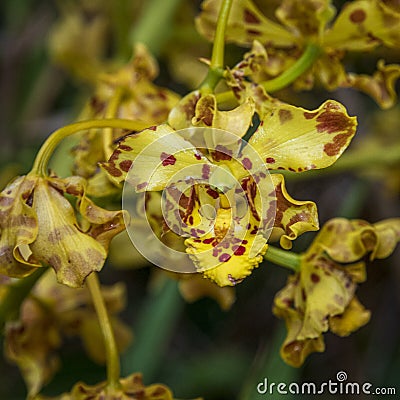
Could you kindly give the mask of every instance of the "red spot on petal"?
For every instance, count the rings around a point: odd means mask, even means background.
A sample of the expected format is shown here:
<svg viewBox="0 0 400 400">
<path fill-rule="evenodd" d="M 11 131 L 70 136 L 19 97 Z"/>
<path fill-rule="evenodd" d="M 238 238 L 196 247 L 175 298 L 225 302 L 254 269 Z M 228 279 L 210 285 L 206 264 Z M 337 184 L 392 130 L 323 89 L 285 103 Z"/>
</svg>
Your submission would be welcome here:
<svg viewBox="0 0 400 400">
<path fill-rule="evenodd" d="M 118 148 L 124 151 L 128 151 L 128 152 L 133 150 L 132 147 L 124 144 L 121 144 L 117 147 L 120 147 Z"/>
<path fill-rule="evenodd" d="M 137 190 L 140 190 L 146 188 L 146 187 L 148 184 L 148 182 L 144 182 L 137 185 Z"/>
<path fill-rule="evenodd" d="M 157 127 L 158 126 L 152 126 L 148 128 L 149 130 L 156 131 Z"/>
<path fill-rule="evenodd" d="M 303 114 L 304 116 L 307 120 L 312 119 L 317 115 L 318 115 L 318 114 L 317 110 L 316 112 L 304 112 Z"/>
<path fill-rule="evenodd" d="M 211 244 L 214 240 L 214 238 L 206 238 L 208 239 L 204 239 L 203 242 L 205 244 Z"/>
<path fill-rule="evenodd" d="M 239 246 L 234 252 L 234 255 L 239 256 L 244 254 L 246 250 L 247 249 L 243 246 Z"/>
<path fill-rule="evenodd" d="M 246 9 L 244 11 L 244 20 L 248 23 L 254 24 L 258 24 L 260 23 L 260 19 L 253 13 L 250 10 Z"/>
<path fill-rule="evenodd" d="M 124 172 L 128 172 L 132 164 L 132 161 L 130 160 L 125 160 L 121 161 L 119 165 L 120 169 L 124 171 Z"/>
<path fill-rule="evenodd" d="M 267 163 L 272 164 L 276 162 L 276 160 L 272 157 L 267 157 L 266 160 Z"/>
<path fill-rule="evenodd" d="M 312 273 L 311 276 L 311 281 L 314 283 L 318 283 L 320 281 L 320 277 L 316 274 Z"/>
<path fill-rule="evenodd" d="M 202 179 L 206 179 L 205 180 L 209 179 L 210 175 L 210 169 L 211 169 L 210 165 L 206 164 L 203 164 L 202 169 Z"/>
<path fill-rule="evenodd" d="M 351 13 L 349 18 L 351 22 L 356 23 L 358 24 L 363 22 L 366 18 L 366 13 L 364 10 L 360 9 L 356 9 Z"/>
<path fill-rule="evenodd" d="M 197 160 L 201 160 L 202 158 L 202 157 L 199 153 L 195 153 L 194 155 Z"/>
<path fill-rule="evenodd" d="M 217 199 L 219 196 L 218 192 L 210 188 L 208 189 L 207 190 L 207 194 L 209 194 L 213 199 Z"/>
<path fill-rule="evenodd" d="M 162 152 L 160 156 L 161 161 L 163 166 L 173 165 L 176 163 L 176 159 L 173 155 Z"/>
<path fill-rule="evenodd" d="M 252 163 L 250 159 L 246 157 L 246 158 L 243 159 L 242 163 L 244 167 L 248 170 L 250 170 L 252 167 Z"/>
<path fill-rule="evenodd" d="M 219 257 L 219 261 L 222 262 L 226 262 L 232 257 L 229 254 L 225 253 L 221 254 Z"/>
</svg>

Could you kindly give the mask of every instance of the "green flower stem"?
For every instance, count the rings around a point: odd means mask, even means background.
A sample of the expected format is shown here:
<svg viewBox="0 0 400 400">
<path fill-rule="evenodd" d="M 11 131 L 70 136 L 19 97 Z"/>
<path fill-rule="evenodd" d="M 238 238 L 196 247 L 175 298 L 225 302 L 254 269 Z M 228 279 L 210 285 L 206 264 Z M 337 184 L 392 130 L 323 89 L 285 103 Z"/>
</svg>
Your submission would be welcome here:
<svg viewBox="0 0 400 400">
<path fill-rule="evenodd" d="M 25 299 L 29 294 L 36 283 L 40 278 L 48 269 L 45 267 L 41 267 L 27 277 L 23 278 L 8 286 L 8 289 L 5 295 L 0 304 L 0 330 L 3 330 L 4 324 L 8 321 L 17 319 L 19 314 L 20 308 L 22 304 Z"/>
<path fill-rule="evenodd" d="M 295 272 L 298 272 L 300 269 L 300 255 L 287 250 L 283 250 L 273 246 L 269 245 L 267 251 L 264 256 L 265 259 L 272 262 L 277 265 L 290 269 Z"/>
<path fill-rule="evenodd" d="M 320 48 L 315 44 L 309 43 L 301 57 L 285 71 L 282 74 L 275 78 L 270 80 L 261 82 L 260 84 L 267 92 L 272 93 L 282 89 L 294 82 L 294 81 L 311 67 L 320 54 Z M 216 98 L 219 103 L 227 102 L 235 99 L 234 95 L 232 91 L 217 93 Z"/>
<path fill-rule="evenodd" d="M 223 75 L 225 43 L 225 33 L 228 21 L 229 15 L 233 0 L 224 0 L 221 6 L 219 13 L 213 46 L 210 66 L 207 75 L 200 88 L 205 92 L 212 92 L 222 77 Z"/>
<path fill-rule="evenodd" d="M 120 364 L 118 351 L 113 330 L 106 306 L 103 298 L 97 273 L 93 272 L 86 279 L 86 283 L 89 290 L 90 291 L 101 329 L 104 339 L 106 353 L 107 367 L 107 380 L 108 386 L 111 390 L 116 389 L 120 386 L 119 380 L 120 378 Z"/>
<path fill-rule="evenodd" d="M 267 92 L 273 92 L 277 91 L 286 87 L 292 83 L 305 72 L 311 67 L 320 54 L 320 48 L 316 45 L 312 43 L 309 43 L 306 48 L 304 52 L 300 58 L 279 76 L 275 78 L 261 83 L 261 84 Z"/>
<path fill-rule="evenodd" d="M 142 122 L 123 119 L 103 119 L 101 120 L 88 120 L 67 125 L 57 130 L 50 135 L 40 149 L 37 155 L 32 169 L 30 174 L 38 174 L 42 176 L 47 176 L 47 166 L 49 161 L 57 146 L 63 139 L 83 130 L 87 130 L 95 128 L 118 128 L 133 131 L 142 130 L 150 125 Z"/>
<path fill-rule="evenodd" d="M 152 54 L 156 56 L 160 53 L 163 45 L 168 38 L 171 31 L 172 20 L 176 10 L 181 2 L 181 0 L 146 0 L 145 5 L 139 20 L 131 32 L 130 36 L 130 40 L 133 44 L 138 42 L 143 43 L 147 46 Z"/>
<path fill-rule="evenodd" d="M 233 0 L 224 0 L 221 6 L 218 18 L 215 36 L 213 45 L 210 69 L 222 69 L 224 66 L 225 35 L 225 33 L 228 21 L 229 15 Z"/>
</svg>

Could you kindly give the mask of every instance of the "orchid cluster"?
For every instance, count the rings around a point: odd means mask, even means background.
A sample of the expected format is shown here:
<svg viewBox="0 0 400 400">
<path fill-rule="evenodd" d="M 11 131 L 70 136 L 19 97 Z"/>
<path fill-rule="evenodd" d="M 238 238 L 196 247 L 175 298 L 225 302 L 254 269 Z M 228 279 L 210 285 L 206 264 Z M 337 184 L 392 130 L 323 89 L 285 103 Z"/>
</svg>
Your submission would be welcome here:
<svg viewBox="0 0 400 400">
<path fill-rule="evenodd" d="M 199 85 L 179 94 L 155 83 L 160 71 L 151 41 L 133 29 L 130 61 L 107 57 L 113 36 L 110 6 L 100 0 L 90 4 L 69 3 L 52 32 L 49 46 L 53 61 L 90 87 L 90 94 L 75 122 L 60 128 L 48 137 L 38 152 L 31 170 L 8 183 L 0 194 L 0 319 L 4 337 L 4 358 L 18 366 L 25 381 L 29 399 L 48 399 L 41 392 L 60 368 L 59 350 L 66 339 L 79 336 L 90 359 L 107 365 L 107 380 L 92 386 L 80 382 L 57 399 L 123 399 L 174 400 L 172 390 L 161 384 L 145 385 L 140 371 L 131 371 L 129 377 L 121 378 L 119 356 L 131 343 L 133 334 L 118 314 L 125 308 L 127 285 L 121 282 L 108 287 L 99 284 L 98 272 L 120 262 L 135 268 L 154 263 L 164 279 L 177 281 L 181 296 L 189 302 L 211 296 L 226 312 L 234 306 L 237 285 L 246 285 L 246 279 L 263 267 L 273 274 L 272 263 L 290 270 L 286 285 L 275 295 L 272 313 L 286 322 L 287 335 L 279 351 L 284 362 L 299 368 L 312 353 L 325 351 L 324 335 L 327 331 L 345 337 L 368 323 L 372 315 L 356 296 L 356 287 L 367 279 L 367 263 L 391 256 L 400 240 L 400 218 L 393 217 L 374 223 L 361 219 L 332 218 L 320 226 L 320 215 L 315 201 L 294 199 L 287 188 L 286 179 L 305 179 L 320 170 L 319 177 L 336 168 L 357 169 L 357 156 L 362 160 L 375 150 L 361 145 L 347 152 L 357 130 L 357 120 L 339 100 L 327 99 L 313 109 L 290 104 L 286 99 L 295 93 L 297 104 L 305 90 L 351 88 L 367 93 L 383 110 L 396 104 L 396 82 L 400 75 L 400 65 L 387 63 L 384 56 L 400 48 L 400 9 L 397 2 L 378 0 L 353 0 L 337 11 L 331 0 L 283 0 L 274 10 L 268 2 L 248 0 L 203 0 L 194 21 L 185 23 L 212 43 L 212 58 L 197 62 L 207 73 Z M 70 176 L 57 176 L 57 164 L 49 164 L 58 144 L 70 135 L 78 138 L 71 150 L 73 161 Z M 347 60 L 360 52 L 380 58 L 372 75 L 351 73 Z M 311 244 L 299 251 L 293 245 L 302 234 L 318 231 Z M 239 58 L 228 66 L 225 59 L 226 42 L 236 45 Z M 400 151 L 393 151 L 386 165 L 398 167 Z M 133 21 L 140 5 L 132 5 L 130 17 Z M 133 213 L 130 205 L 132 192 L 136 193 Z M 187 69 L 187 81 L 194 82 Z M 398 181 L 390 187 L 398 190 Z"/>
</svg>

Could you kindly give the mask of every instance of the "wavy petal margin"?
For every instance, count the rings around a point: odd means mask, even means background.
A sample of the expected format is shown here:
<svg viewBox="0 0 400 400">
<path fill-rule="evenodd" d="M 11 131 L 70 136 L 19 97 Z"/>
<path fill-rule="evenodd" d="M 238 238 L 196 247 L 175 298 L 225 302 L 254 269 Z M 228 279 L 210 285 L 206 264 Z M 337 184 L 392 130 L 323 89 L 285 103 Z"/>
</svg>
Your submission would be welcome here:
<svg viewBox="0 0 400 400">
<path fill-rule="evenodd" d="M 281 104 L 272 109 L 270 113 L 265 115 L 256 131 L 249 142 L 259 153 L 271 170 L 281 169 L 296 172 L 302 172 L 307 170 L 324 168 L 332 165 L 349 145 L 356 131 L 357 122 L 355 117 L 349 117 L 345 108 L 339 103 L 329 99 L 317 109 L 312 111 L 286 104 Z"/>
</svg>

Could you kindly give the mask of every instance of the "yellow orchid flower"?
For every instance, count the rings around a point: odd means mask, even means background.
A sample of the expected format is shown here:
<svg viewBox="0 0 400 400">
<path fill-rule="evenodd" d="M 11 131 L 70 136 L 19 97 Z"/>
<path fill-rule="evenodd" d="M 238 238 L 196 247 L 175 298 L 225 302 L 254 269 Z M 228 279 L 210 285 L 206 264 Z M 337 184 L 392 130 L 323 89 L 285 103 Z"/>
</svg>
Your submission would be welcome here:
<svg viewBox="0 0 400 400">
<path fill-rule="evenodd" d="M 347 52 L 369 52 L 381 45 L 391 48 L 400 48 L 400 14 L 397 6 L 377 0 L 358 0 L 347 3 L 333 21 L 336 11 L 330 0 L 317 1 L 311 0 L 286 0 L 281 2 L 275 13 L 276 22 L 269 18 L 250 0 L 241 0 L 233 3 L 226 33 L 226 39 L 242 46 L 253 48 L 233 70 L 239 74 L 251 76 L 252 80 L 257 83 L 276 77 L 288 69 L 304 53 L 307 46 L 311 44 L 317 49 L 315 60 L 310 69 L 302 74 L 295 82 L 296 89 L 312 89 L 316 80 L 329 90 L 339 87 L 354 87 L 367 93 L 383 108 L 390 108 L 396 101 L 395 83 L 400 76 L 400 66 L 396 64 L 385 65 L 384 61 L 380 60 L 377 65 L 377 71 L 372 75 L 359 75 L 346 71 L 342 63 L 344 57 Z M 211 41 L 215 31 L 216 22 L 221 0 L 205 0 L 202 5 L 202 11 L 196 21 L 199 32 Z M 261 47 L 265 49 L 264 54 L 260 51 Z"/>
<path fill-rule="evenodd" d="M 355 295 L 357 284 L 366 280 L 365 263 L 361 260 L 365 255 L 370 254 L 370 259 L 387 257 L 393 252 L 396 245 L 400 240 L 400 219 L 388 219 L 372 225 L 363 220 L 354 220 L 350 221 L 342 218 L 337 218 L 327 222 L 323 227 L 308 250 L 301 257 L 301 263 L 299 272 L 289 277 L 287 284 L 275 297 L 273 311 L 276 316 L 285 319 L 288 332 L 281 349 L 281 356 L 288 364 L 299 367 L 310 353 L 324 351 L 323 333 L 329 330 L 340 336 L 346 336 L 366 324 L 370 318 L 370 312 L 364 308 Z"/>
<path fill-rule="evenodd" d="M 298 172 L 330 166 L 345 149 L 354 135 L 356 124 L 355 119 L 348 116 L 343 106 L 333 101 L 328 101 L 315 111 L 311 111 L 287 105 L 278 105 L 269 113 L 264 114 L 260 124 L 247 144 L 241 140 L 251 123 L 255 103 L 250 99 L 235 109 L 228 111 L 217 110 L 214 96 L 193 92 L 184 98 L 171 113 L 169 123 L 147 129 L 141 132 L 128 135 L 122 139 L 108 162 L 101 165 L 117 183 L 127 180 L 138 192 L 164 190 L 165 209 L 164 218 L 168 229 L 186 238 L 186 250 L 198 271 L 221 286 L 232 286 L 243 280 L 262 260 L 267 247 L 267 237 L 271 231 L 285 248 L 290 248 L 292 240 L 305 231 L 318 229 L 316 206 L 311 202 L 294 200 L 287 193 L 282 175 L 276 173 L 269 177 L 268 170 L 290 170 Z M 187 126 L 191 126 L 184 137 L 174 129 Z M 203 136 L 195 129 L 195 125 L 210 128 Z M 204 207 L 216 212 L 209 214 Z"/>
<path fill-rule="evenodd" d="M 134 373 L 125 378 L 119 379 L 120 387 L 111 390 L 107 386 L 106 382 L 102 382 L 96 385 L 92 386 L 87 385 L 81 382 L 77 383 L 72 389 L 70 393 L 66 393 L 53 399 L 54 400 L 100 400 L 102 399 L 117 400 L 141 399 L 146 400 L 173 400 L 174 397 L 170 389 L 166 386 L 162 384 L 152 384 L 146 387 L 143 382 L 142 374 L 138 373 Z M 39 400 L 46 400 L 42 397 L 39 397 Z"/>
<path fill-rule="evenodd" d="M 76 177 L 62 179 L 55 177 L 44 177 L 31 173 L 26 176 L 19 177 L 7 186 L 0 194 L 0 255 L 0 273 L 13 277 L 25 277 L 44 265 L 50 265 L 56 272 L 58 281 L 69 286 L 76 287 L 82 286 L 87 275 L 94 271 L 100 271 L 105 261 L 110 240 L 118 233 L 124 229 L 123 211 L 108 211 L 97 206 L 86 196 L 84 179 Z M 77 206 L 81 219 L 79 223 L 74 209 L 65 196 L 69 195 L 77 198 Z"/>
<path fill-rule="evenodd" d="M 64 337 L 80 336 L 88 355 L 95 361 L 101 364 L 105 362 L 103 350 L 104 346 L 103 339 L 90 294 L 87 288 L 73 289 L 57 284 L 53 271 L 49 270 L 36 285 L 31 294 L 22 304 L 18 320 L 7 322 L 5 328 L 5 356 L 20 368 L 28 389 L 29 396 L 35 396 L 41 389 L 53 376 L 60 366 L 60 360 L 57 352 L 61 346 Z M 121 282 L 112 286 L 100 288 L 108 311 L 112 316 L 111 320 L 115 333 L 118 349 L 121 353 L 131 341 L 132 335 L 128 327 L 116 315 L 124 308 L 126 299 L 125 287 Z"/>
<path fill-rule="evenodd" d="M 125 65 L 118 67 L 98 69 L 94 83 L 94 92 L 82 111 L 79 119 L 121 118 L 134 120 L 144 128 L 165 121 L 171 109 L 179 100 L 179 96 L 167 89 L 157 86 L 152 81 L 158 76 L 158 67 L 156 61 L 149 53 L 144 45 L 136 44 L 132 59 Z M 83 134 L 79 142 L 74 149 L 74 173 L 88 179 L 88 194 L 98 197 L 103 197 L 110 194 L 115 193 L 116 189 L 107 178 L 103 171 L 98 168 L 98 162 L 105 161 L 111 154 L 115 146 L 115 141 L 126 132 L 120 129 L 91 129 Z"/>
</svg>

